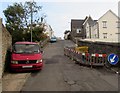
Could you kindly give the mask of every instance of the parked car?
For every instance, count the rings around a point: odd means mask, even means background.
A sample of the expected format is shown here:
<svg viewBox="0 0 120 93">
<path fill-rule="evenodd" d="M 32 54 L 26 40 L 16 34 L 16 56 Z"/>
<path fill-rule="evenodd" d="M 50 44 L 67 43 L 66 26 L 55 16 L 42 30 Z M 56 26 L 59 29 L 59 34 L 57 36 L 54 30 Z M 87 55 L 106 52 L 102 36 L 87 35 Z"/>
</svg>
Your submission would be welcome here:
<svg viewBox="0 0 120 93">
<path fill-rule="evenodd" d="M 13 45 L 12 50 L 11 58 L 10 69 L 13 71 L 17 71 L 32 70 L 41 70 L 43 66 L 42 53 L 42 52 L 38 44 L 34 42 L 17 42 Z"/>
<path fill-rule="evenodd" d="M 57 38 L 55 36 L 50 38 L 50 42 L 56 42 L 57 40 Z"/>
</svg>

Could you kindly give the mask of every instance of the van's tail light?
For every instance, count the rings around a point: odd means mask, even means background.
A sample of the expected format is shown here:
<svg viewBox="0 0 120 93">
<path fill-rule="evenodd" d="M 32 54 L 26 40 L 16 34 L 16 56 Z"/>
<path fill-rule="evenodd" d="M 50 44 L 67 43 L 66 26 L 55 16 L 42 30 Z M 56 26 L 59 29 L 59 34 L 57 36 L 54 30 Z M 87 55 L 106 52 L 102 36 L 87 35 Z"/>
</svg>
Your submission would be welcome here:
<svg viewBox="0 0 120 93">
<path fill-rule="evenodd" d="M 41 60 L 37 60 L 36 63 L 43 62 L 42 58 Z"/>
<path fill-rule="evenodd" d="M 11 61 L 12 64 L 18 64 L 18 61 Z"/>
</svg>

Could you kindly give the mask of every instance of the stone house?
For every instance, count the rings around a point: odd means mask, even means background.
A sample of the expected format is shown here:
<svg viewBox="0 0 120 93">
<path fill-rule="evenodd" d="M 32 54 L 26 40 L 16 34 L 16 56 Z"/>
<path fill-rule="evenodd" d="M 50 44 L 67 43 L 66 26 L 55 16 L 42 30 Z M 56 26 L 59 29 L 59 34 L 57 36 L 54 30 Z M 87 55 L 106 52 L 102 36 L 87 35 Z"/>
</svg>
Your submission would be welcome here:
<svg viewBox="0 0 120 93">
<path fill-rule="evenodd" d="M 96 25 L 95 25 L 97 21 L 98 20 L 94 20 L 90 17 L 92 16 L 86 16 L 85 19 L 77 20 L 79 19 L 71 19 L 71 34 L 70 32 L 72 40 L 75 41 L 77 38 L 77 40 L 82 39 L 88 38 L 88 39 L 96 37 L 97 39 L 98 37 L 98 29 L 94 31 L 93 30 L 93 26 L 96 27 Z"/>
<path fill-rule="evenodd" d="M 86 37 L 85 34 L 83 27 L 82 23 L 83 24 L 84 23 L 84 19 L 79 20 L 77 19 L 71 19 L 71 34 L 70 32 L 71 38 L 74 42 L 76 38 L 78 38 L 82 39 Z"/>
</svg>

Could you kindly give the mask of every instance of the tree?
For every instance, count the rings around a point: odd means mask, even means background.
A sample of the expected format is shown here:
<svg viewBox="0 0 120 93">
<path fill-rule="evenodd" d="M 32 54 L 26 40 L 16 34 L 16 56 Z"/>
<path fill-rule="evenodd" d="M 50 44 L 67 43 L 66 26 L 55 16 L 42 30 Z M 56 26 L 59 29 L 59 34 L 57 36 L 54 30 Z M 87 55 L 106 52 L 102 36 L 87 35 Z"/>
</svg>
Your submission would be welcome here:
<svg viewBox="0 0 120 93">
<path fill-rule="evenodd" d="M 26 27 L 30 28 L 30 31 L 31 31 L 31 41 L 34 41 L 32 39 L 35 39 L 33 37 L 35 37 L 35 36 L 33 36 L 32 32 L 33 33 L 32 30 L 33 30 L 33 25 L 35 27 L 39 22 L 40 19 L 38 16 L 36 16 L 41 9 L 42 7 L 41 6 L 37 6 L 36 2 L 33 1 L 33 2 L 25 2 L 25 4 L 24 4 L 24 10 L 25 10 L 25 22 L 24 23 L 25 23 Z M 34 18 L 33 18 L 34 15 Z M 36 18 L 35 17 L 36 17 Z M 35 19 L 34 19 L 35 18 Z M 35 35 L 35 34 L 34 35 Z"/>
<path fill-rule="evenodd" d="M 7 29 L 11 34 L 14 42 L 20 40 L 22 40 L 23 36 L 22 38 L 22 32 L 24 28 L 22 24 L 22 21 L 24 17 L 23 14 L 24 16 L 24 11 L 23 7 L 21 3 L 20 4 L 16 3 L 14 3 L 13 6 L 8 6 L 8 8 L 7 9 L 3 11 L 6 18 L 6 27 Z"/>
<path fill-rule="evenodd" d="M 33 41 L 40 41 L 42 39 L 41 34 L 42 36 L 43 30 L 45 28 L 43 28 L 39 26 L 38 26 L 34 28 L 32 32 L 33 32 Z"/>
<path fill-rule="evenodd" d="M 39 27 L 36 26 L 41 22 L 38 22 L 42 19 L 37 15 L 42 8 L 42 6 L 38 6 L 36 2 L 25 2 L 24 4 L 20 3 L 14 3 L 14 4 L 10 6 L 9 5 L 7 9 L 3 11 L 6 18 L 6 27 L 7 29 L 11 34 L 13 38 L 13 43 L 17 41 L 21 41 L 23 40 L 30 41 L 30 38 L 31 34 L 30 33 L 32 29 L 33 31 L 33 37 L 34 41 L 38 40 L 40 39 L 39 35 L 40 36 L 39 34 L 42 34 L 43 30 L 43 28 Z"/>
<path fill-rule="evenodd" d="M 25 2 L 24 7 L 23 5 L 25 13 L 24 14 L 24 19 L 25 17 L 24 22 L 24 26 L 29 27 L 30 27 L 31 23 L 32 25 L 38 24 L 40 20 L 40 16 L 38 14 L 39 12 L 42 8 L 42 6 L 38 6 L 36 2 L 32 1 L 34 2 Z M 33 17 L 34 15 L 34 19 Z M 32 20 L 32 23 L 31 22 Z"/>
</svg>

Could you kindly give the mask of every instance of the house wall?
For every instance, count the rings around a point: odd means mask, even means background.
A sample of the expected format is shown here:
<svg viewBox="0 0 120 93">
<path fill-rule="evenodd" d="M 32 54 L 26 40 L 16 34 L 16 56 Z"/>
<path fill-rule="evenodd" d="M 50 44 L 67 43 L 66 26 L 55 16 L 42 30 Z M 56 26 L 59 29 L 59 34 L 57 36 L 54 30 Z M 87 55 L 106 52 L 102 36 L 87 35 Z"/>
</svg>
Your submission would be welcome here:
<svg viewBox="0 0 120 93">
<path fill-rule="evenodd" d="M 52 37 L 54 34 L 54 32 L 49 24 L 47 24 L 44 26 L 45 32 L 49 37 Z"/>
<path fill-rule="evenodd" d="M 92 31 L 91 38 L 96 39 L 100 38 L 99 37 L 99 33 L 98 30 L 99 32 L 98 27 L 98 23 L 97 22 L 92 26 L 92 30 L 91 33 Z"/>
<path fill-rule="evenodd" d="M 88 22 L 84 25 L 86 33 L 86 38 L 90 38 L 90 26 Z"/>
<path fill-rule="evenodd" d="M 84 20 L 80 20 L 74 19 L 76 20 L 72 19 L 71 22 L 71 31 L 70 36 L 71 34 L 71 38 L 74 42 L 74 40 L 76 37 L 79 38 L 77 37 L 81 38 L 85 38 L 85 34 L 82 23 L 84 22 Z M 81 32 L 79 33 L 77 33 L 77 29 L 81 29 Z"/>
<path fill-rule="evenodd" d="M 95 28 L 97 28 L 97 24 L 95 24 L 95 20 L 94 20 L 89 16 L 85 23 L 83 24 L 85 32 L 86 32 L 86 38 L 88 39 L 97 37 L 96 35 L 95 37 L 95 33 L 97 35 L 98 30 Z"/>
<path fill-rule="evenodd" d="M 68 32 L 68 33 L 64 35 L 64 39 L 67 40 L 69 35 L 70 35 L 70 32 Z"/>
<path fill-rule="evenodd" d="M 118 21 L 118 19 L 114 14 L 109 11 L 103 16 L 103 17 L 98 20 L 99 28 L 99 39 L 103 40 L 104 41 L 109 41 L 113 42 L 111 41 L 118 42 L 118 36 L 119 38 L 118 34 L 115 33 L 118 33 L 118 30 L 116 21 Z M 101 22 L 106 21 L 108 22 L 106 24 L 107 28 L 103 28 L 103 23 Z M 107 33 L 107 38 L 102 38 L 104 37 L 103 33 Z"/>
</svg>

